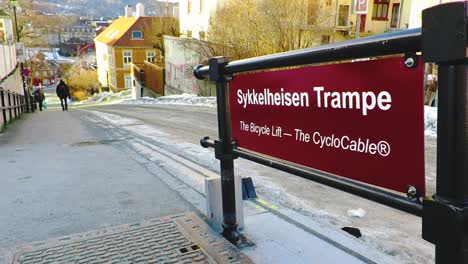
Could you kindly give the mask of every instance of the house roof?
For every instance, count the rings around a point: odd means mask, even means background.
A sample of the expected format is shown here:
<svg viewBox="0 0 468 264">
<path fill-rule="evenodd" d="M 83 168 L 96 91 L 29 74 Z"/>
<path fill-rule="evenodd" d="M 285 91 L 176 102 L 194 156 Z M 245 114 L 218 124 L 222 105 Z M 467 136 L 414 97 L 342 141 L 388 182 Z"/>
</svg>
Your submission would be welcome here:
<svg viewBox="0 0 468 264">
<path fill-rule="evenodd" d="M 95 38 L 95 41 L 103 43 L 107 45 L 113 46 L 135 23 L 139 18 L 131 17 L 120 17 L 101 33 Z"/>
<path fill-rule="evenodd" d="M 121 17 L 113 23 L 95 38 L 95 42 L 99 42 L 110 46 L 135 47 L 152 47 L 153 45 L 152 35 L 156 34 L 163 31 L 163 26 L 166 20 L 168 23 L 165 25 L 171 25 L 170 21 L 175 18 L 165 17 Z M 143 39 L 132 39 L 132 31 L 139 31 L 143 32 Z M 178 32 L 178 26 L 174 29 Z"/>
</svg>

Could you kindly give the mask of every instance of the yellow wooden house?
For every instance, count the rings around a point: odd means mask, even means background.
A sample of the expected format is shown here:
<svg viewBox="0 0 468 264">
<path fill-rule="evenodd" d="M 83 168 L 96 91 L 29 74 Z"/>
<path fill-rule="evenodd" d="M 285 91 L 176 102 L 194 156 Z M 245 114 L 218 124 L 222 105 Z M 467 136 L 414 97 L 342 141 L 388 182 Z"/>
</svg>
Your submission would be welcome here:
<svg viewBox="0 0 468 264">
<path fill-rule="evenodd" d="M 136 16 L 132 14 L 131 8 L 128 5 L 125 10 L 125 16 L 119 18 L 115 21 L 105 30 L 95 38 L 98 78 L 103 87 L 108 87 L 112 91 L 119 91 L 132 88 L 131 68 L 131 64 L 140 65 L 144 65 L 145 61 L 154 63 L 162 61 L 162 55 L 158 47 L 164 47 L 162 40 L 164 34 L 178 35 L 178 26 L 175 27 L 175 19 L 171 17 L 152 17 L 144 16 L 143 6 L 137 6 Z"/>
</svg>

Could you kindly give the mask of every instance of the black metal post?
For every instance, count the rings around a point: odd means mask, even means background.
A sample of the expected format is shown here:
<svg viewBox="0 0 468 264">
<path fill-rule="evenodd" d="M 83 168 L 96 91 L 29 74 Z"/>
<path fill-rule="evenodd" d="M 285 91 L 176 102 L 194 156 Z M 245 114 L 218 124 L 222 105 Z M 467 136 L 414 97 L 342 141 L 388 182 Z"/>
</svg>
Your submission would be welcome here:
<svg viewBox="0 0 468 264">
<path fill-rule="evenodd" d="M 140 97 L 143 97 L 144 86 L 145 84 L 145 79 L 144 70 L 142 69 L 140 69 L 140 89 L 141 89 L 140 93 Z"/>
<path fill-rule="evenodd" d="M 9 118 L 9 122 L 11 122 L 13 118 L 12 117 L 12 109 L 11 105 L 12 107 L 11 100 L 11 93 L 9 92 L 7 92 L 8 98 L 8 102 Z"/>
<path fill-rule="evenodd" d="M 468 263 L 468 66 L 468 62 L 466 53 L 468 21 L 468 2 L 457 2 L 437 6 L 423 11 L 423 33 L 422 37 L 423 57 L 426 62 L 435 62 L 439 65 L 438 74 L 438 89 L 439 99 L 438 103 L 437 176 L 436 195 L 426 198 L 423 202 L 423 222 L 422 237 L 436 246 L 436 264 L 463 264 Z"/>
<path fill-rule="evenodd" d="M 16 94 L 14 93 L 12 93 L 13 98 L 13 102 L 14 112 L 15 120 L 18 116 L 17 101 Z"/>
<path fill-rule="evenodd" d="M 22 84 L 24 95 L 28 95 L 29 94 L 29 90 L 27 90 L 25 85 L 24 70 L 24 65 L 22 61 L 20 64 L 20 68 L 21 72 L 20 72 L 22 80 Z M 20 37 L 18 29 L 18 24 L 17 20 L 16 7 L 17 6 L 13 5 L 14 16 L 15 20 L 15 25 L 17 38 L 17 42 L 20 43 Z M 28 97 L 24 97 L 26 98 L 26 112 L 30 112 L 29 111 Z M 24 54 L 22 54 L 22 55 L 24 59 Z"/>
<path fill-rule="evenodd" d="M 20 113 L 23 114 L 25 110 L 24 108 L 24 104 L 23 99 L 24 101 L 24 96 L 20 95 L 18 95 L 19 100 L 20 104 Z"/>
<path fill-rule="evenodd" d="M 19 117 L 22 113 L 21 97 L 20 94 L 17 94 L 16 96 L 17 100 L 18 113 Z"/>
<path fill-rule="evenodd" d="M 3 124 L 6 125 L 7 123 L 7 119 L 5 106 L 5 102 L 4 93 L 3 89 L 0 88 L 0 93 L 2 110 L 3 122 L 4 120 Z"/>
<path fill-rule="evenodd" d="M 227 57 L 217 57 L 209 59 L 210 72 L 209 76 L 210 80 L 216 82 L 217 98 L 217 110 L 218 122 L 219 140 L 215 141 L 215 155 L 220 161 L 222 192 L 223 220 L 223 236 L 232 243 L 236 243 L 239 239 L 239 235 L 237 230 L 236 211 L 235 186 L 234 175 L 234 164 L 233 160 L 236 158 L 232 151 L 233 147 L 233 143 L 230 118 L 228 83 L 230 77 L 225 74 L 224 68 L 228 61 Z"/>
<path fill-rule="evenodd" d="M 20 116 L 22 112 L 21 109 L 21 101 L 20 94 L 18 94 L 16 95 L 17 101 L 18 115 Z"/>
</svg>

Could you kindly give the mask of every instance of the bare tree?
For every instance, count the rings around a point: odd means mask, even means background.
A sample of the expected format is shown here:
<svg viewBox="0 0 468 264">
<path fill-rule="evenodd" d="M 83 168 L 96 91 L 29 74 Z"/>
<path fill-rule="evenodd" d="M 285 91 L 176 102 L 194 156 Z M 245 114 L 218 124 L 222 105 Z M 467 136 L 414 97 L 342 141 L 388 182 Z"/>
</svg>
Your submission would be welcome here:
<svg viewBox="0 0 468 264">
<path fill-rule="evenodd" d="M 210 49 L 214 51 L 214 55 L 229 55 L 236 59 L 258 56 L 309 47 L 320 43 L 321 35 L 327 27 L 327 23 L 333 14 L 323 6 L 322 1 L 312 0 L 230 0 L 212 16 L 208 36 Z"/>
<path fill-rule="evenodd" d="M 71 19 L 66 17 L 60 16 L 43 15 L 37 11 L 36 4 L 33 0 L 18 0 L 16 10 L 18 31 L 17 33 L 21 42 L 28 46 L 41 46 L 43 47 L 48 45 L 47 36 L 51 27 L 58 25 L 63 26 L 72 23 Z M 13 19 L 14 17 L 13 6 L 11 1 L 0 1 L 0 9 L 9 14 Z"/>
<path fill-rule="evenodd" d="M 145 22 L 145 28 L 149 29 L 151 33 L 148 37 L 152 43 L 154 48 L 160 51 L 161 56 L 160 60 L 164 63 L 165 52 L 164 39 L 164 35 L 179 36 L 179 23 L 177 19 L 173 17 L 155 17 L 150 19 Z"/>
</svg>

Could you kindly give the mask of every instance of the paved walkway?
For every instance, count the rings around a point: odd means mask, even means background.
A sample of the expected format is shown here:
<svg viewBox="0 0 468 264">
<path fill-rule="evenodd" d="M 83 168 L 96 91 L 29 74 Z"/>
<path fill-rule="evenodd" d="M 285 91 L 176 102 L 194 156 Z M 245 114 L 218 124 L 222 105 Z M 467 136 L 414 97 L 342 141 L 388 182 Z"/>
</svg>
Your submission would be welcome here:
<svg viewBox="0 0 468 264">
<path fill-rule="evenodd" d="M 83 111 L 71 108 L 71 112 L 63 112 L 55 107 L 45 111 L 24 115 L 22 119 L 9 126 L 7 132 L 0 135 L 0 167 L 2 171 L 0 189 L 0 249 L 0 263 L 10 264 L 16 253 L 15 263 L 62 263 L 127 263 L 151 263 L 159 258 L 158 248 L 165 244 L 165 260 L 159 259 L 158 263 L 170 263 L 179 261 L 186 254 L 201 262 L 205 263 L 250 262 L 238 250 L 226 244 L 224 239 L 211 231 L 195 214 L 185 214 L 192 211 L 201 216 L 206 212 L 201 212 L 188 201 L 140 164 L 130 158 L 124 144 L 132 135 L 109 138 L 103 129 L 87 121 Z M 363 244 L 341 231 L 330 229 L 286 208 L 277 208 L 261 201 L 246 201 L 243 206 L 245 228 L 243 232 L 256 245 L 240 250 L 256 263 L 391 263 L 384 255 L 366 248 Z M 163 242 L 153 239 L 148 250 L 146 239 L 157 238 L 157 233 L 166 228 L 170 229 Z M 184 218 L 200 224 L 187 227 Z M 213 250 L 215 242 L 219 241 L 223 250 Z M 164 218 L 169 215 L 180 215 L 180 217 Z M 114 245 L 109 239 L 118 239 Z M 133 245 L 135 252 L 128 251 Z M 38 244 L 33 241 L 47 241 Z M 126 223 L 138 223 L 133 226 Z M 143 256 L 151 259 L 137 258 Z"/>
</svg>

